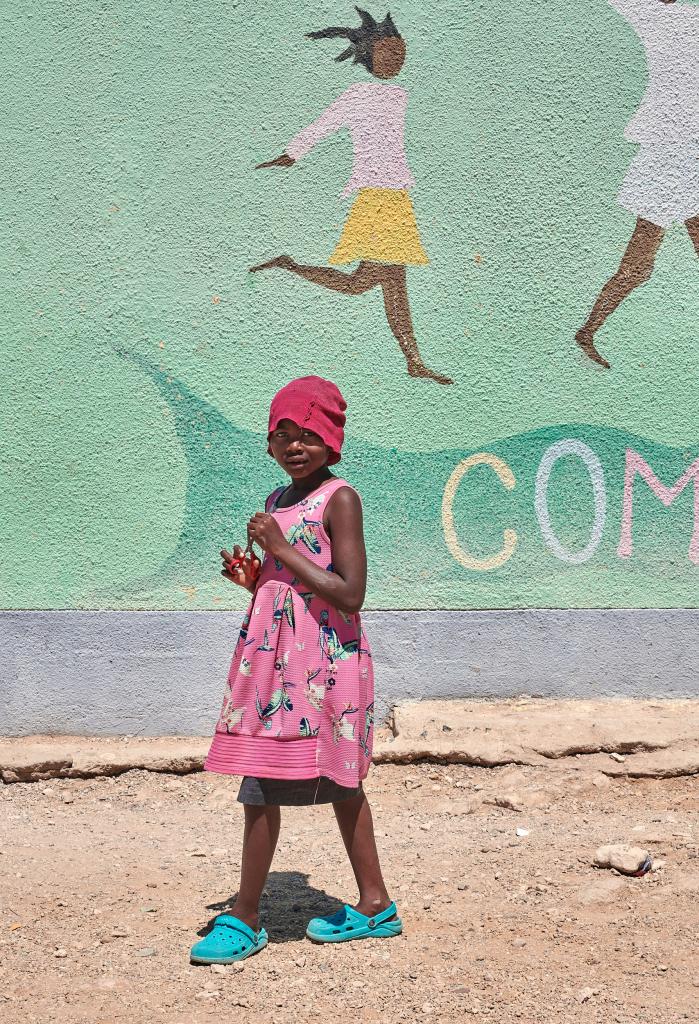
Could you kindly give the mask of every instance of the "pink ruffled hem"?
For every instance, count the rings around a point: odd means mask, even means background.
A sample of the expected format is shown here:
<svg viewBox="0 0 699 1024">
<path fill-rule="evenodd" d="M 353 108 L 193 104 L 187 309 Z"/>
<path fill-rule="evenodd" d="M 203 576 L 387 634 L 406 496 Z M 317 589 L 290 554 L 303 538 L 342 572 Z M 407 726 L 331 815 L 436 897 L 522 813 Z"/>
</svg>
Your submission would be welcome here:
<svg viewBox="0 0 699 1024">
<path fill-rule="evenodd" d="M 319 774 L 317 763 L 317 738 L 313 737 L 285 740 L 264 736 L 250 736 L 242 734 L 230 734 L 215 732 L 203 769 L 222 774 L 246 775 L 262 778 L 278 778 L 287 780 L 317 778 Z"/>
</svg>

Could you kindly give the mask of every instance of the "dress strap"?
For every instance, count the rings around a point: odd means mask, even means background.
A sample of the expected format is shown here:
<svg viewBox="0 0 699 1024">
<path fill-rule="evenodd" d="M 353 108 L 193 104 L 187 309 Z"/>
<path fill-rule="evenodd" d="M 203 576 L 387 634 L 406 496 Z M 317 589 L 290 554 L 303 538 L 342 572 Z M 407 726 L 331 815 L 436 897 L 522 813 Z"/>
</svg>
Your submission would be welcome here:
<svg viewBox="0 0 699 1024">
<path fill-rule="evenodd" d="M 343 487 L 348 487 L 353 490 L 355 489 L 345 480 L 339 477 L 338 479 L 330 481 L 324 490 L 326 495 L 325 498 L 325 503 L 327 506 L 327 503 L 334 493 Z"/>
<path fill-rule="evenodd" d="M 286 490 L 286 486 L 281 486 L 274 490 L 267 498 L 265 504 L 265 512 L 269 512 L 271 508 L 273 508 L 282 493 Z"/>
<path fill-rule="evenodd" d="M 326 482 L 320 486 L 308 496 L 308 500 L 313 500 L 313 496 L 319 493 L 323 496 L 322 505 L 324 507 L 330 499 L 334 493 L 342 487 L 349 487 L 354 490 L 348 482 L 340 477 Z M 273 511 L 279 498 L 287 489 L 288 485 L 279 487 L 268 496 L 265 505 L 265 512 Z"/>
</svg>

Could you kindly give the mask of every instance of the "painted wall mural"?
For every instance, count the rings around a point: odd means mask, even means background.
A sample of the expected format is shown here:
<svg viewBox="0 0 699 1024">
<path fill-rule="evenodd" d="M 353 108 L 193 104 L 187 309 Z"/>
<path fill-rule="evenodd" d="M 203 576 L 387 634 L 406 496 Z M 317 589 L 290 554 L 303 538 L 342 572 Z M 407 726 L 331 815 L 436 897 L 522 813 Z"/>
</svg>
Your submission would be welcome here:
<svg viewBox="0 0 699 1024">
<path fill-rule="evenodd" d="M 291 377 L 313 372 L 337 381 L 349 403 L 348 440 L 340 470 L 363 493 L 370 561 L 369 608 L 695 607 L 699 565 L 699 3 L 680 0 L 494 0 L 485 6 L 440 0 L 429 11 L 415 0 L 361 9 L 340 2 L 170 5 L 166 15 L 128 0 L 98 12 L 56 12 L 8 28 L 9 72 L 0 94 L 8 138 L 3 177 L 17 184 L 7 206 L 16 229 L 2 259 L 8 313 L 2 327 L 4 384 L 0 415 L 2 485 L 0 603 L 7 608 L 242 608 L 244 598 L 219 576 L 218 551 L 241 539 L 242 526 L 279 481 L 263 438 L 269 397 Z"/>
<path fill-rule="evenodd" d="M 699 8 L 676 0 L 608 0 L 637 32 L 645 50 L 649 77 L 647 90 L 640 107 L 626 128 L 626 138 L 639 146 L 622 186 L 618 202 L 636 217 L 636 224 L 618 269 L 602 290 L 585 324 L 576 335 L 577 343 L 589 357 L 607 369 L 611 366 L 595 347 L 594 338 L 610 314 L 637 288 L 650 279 L 657 254 L 668 227 L 675 223 L 684 224 L 697 254 L 699 247 Z"/>
<path fill-rule="evenodd" d="M 353 63 L 363 65 L 378 82 L 354 82 L 311 125 L 294 137 L 282 155 L 257 167 L 290 167 L 331 133 L 343 129 L 349 130 L 353 148 L 352 176 L 342 193 L 343 197 L 357 193 L 339 241 L 328 261 L 332 264 L 359 264 L 351 273 L 323 267 L 301 265 L 286 254 L 250 268 L 254 272 L 277 268 L 287 270 L 310 282 L 345 295 L 357 295 L 381 287 L 387 321 L 406 359 L 409 375 L 431 379 L 441 384 L 452 384 L 451 379 L 428 368 L 423 361 L 414 333 L 407 290 L 406 267 L 429 263 L 421 242 L 408 190 L 415 182 L 407 163 L 404 146 L 404 123 L 408 98 L 405 88 L 380 83 L 398 76 L 406 59 L 406 45 L 389 13 L 380 23 L 367 11 L 357 8 L 362 23 L 358 29 L 333 27 L 307 34 L 311 39 L 344 38 L 351 44 L 335 59 L 341 62 L 353 56 Z"/>
</svg>

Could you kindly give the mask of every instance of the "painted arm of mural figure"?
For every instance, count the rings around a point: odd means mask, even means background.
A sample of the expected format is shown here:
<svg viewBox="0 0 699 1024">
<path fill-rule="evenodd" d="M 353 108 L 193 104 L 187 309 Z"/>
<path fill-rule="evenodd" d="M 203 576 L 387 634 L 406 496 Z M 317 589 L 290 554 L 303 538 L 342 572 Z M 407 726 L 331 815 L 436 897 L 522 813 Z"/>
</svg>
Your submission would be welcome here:
<svg viewBox="0 0 699 1024">
<path fill-rule="evenodd" d="M 291 167 L 296 161 L 287 154 L 285 153 L 271 160 L 263 162 L 257 165 L 255 169 L 260 169 L 272 167 Z"/>
<path fill-rule="evenodd" d="M 256 169 L 271 167 L 289 167 L 312 149 L 316 144 L 329 135 L 346 125 L 347 121 L 347 104 L 344 92 L 311 124 L 296 135 L 287 146 L 284 153 L 272 160 L 257 165 Z"/>
</svg>

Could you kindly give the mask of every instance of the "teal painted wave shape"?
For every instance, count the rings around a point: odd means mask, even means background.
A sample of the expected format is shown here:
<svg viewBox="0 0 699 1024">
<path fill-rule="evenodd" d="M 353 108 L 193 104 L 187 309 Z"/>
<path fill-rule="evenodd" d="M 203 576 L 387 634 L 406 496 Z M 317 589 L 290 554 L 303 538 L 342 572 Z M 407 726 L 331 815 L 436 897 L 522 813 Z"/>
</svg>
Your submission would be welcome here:
<svg viewBox="0 0 699 1024">
<path fill-rule="evenodd" d="M 694 604 L 698 569 L 686 557 L 692 526 L 691 484 L 668 510 L 637 480 L 634 492 L 634 555 L 623 561 L 617 555 L 621 517 L 626 448 L 634 448 L 665 484 L 672 485 L 697 457 L 699 451 L 666 446 L 612 427 L 562 423 L 507 437 L 473 449 L 454 447 L 432 453 L 408 452 L 348 438 L 339 471 L 362 493 L 370 568 L 368 608 L 449 608 L 534 606 L 575 607 L 674 607 Z M 188 466 L 185 517 L 178 543 L 158 572 L 158 583 L 210 577 L 221 547 L 240 541 L 249 515 L 262 507 L 265 496 L 285 479 L 266 451 L 266 437 L 235 425 L 173 375 L 137 355 L 126 356 L 153 380 L 169 408 Z M 534 483 L 542 456 L 549 446 L 565 438 L 574 438 L 589 446 L 600 459 L 605 475 L 607 516 L 603 538 L 592 560 L 578 567 L 559 561 L 544 543 L 534 507 Z M 506 491 L 489 468 L 474 468 L 460 486 L 452 507 L 459 541 L 477 557 L 486 557 L 501 548 L 504 528 L 515 529 L 519 541 L 510 561 L 488 573 L 466 569 L 456 561 L 445 544 L 440 509 L 445 486 L 457 463 L 477 451 L 491 452 L 509 465 L 517 482 L 514 490 Z M 588 541 L 593 515 L 592 489 L 587 473 L 579 459 L 565 459 L 553 471 L 548 492 L 551 521 L 562 543 L 579 550 Z M 152 576 L 120 591 L 134 597 L 153 586 Z"/>
</svg>

